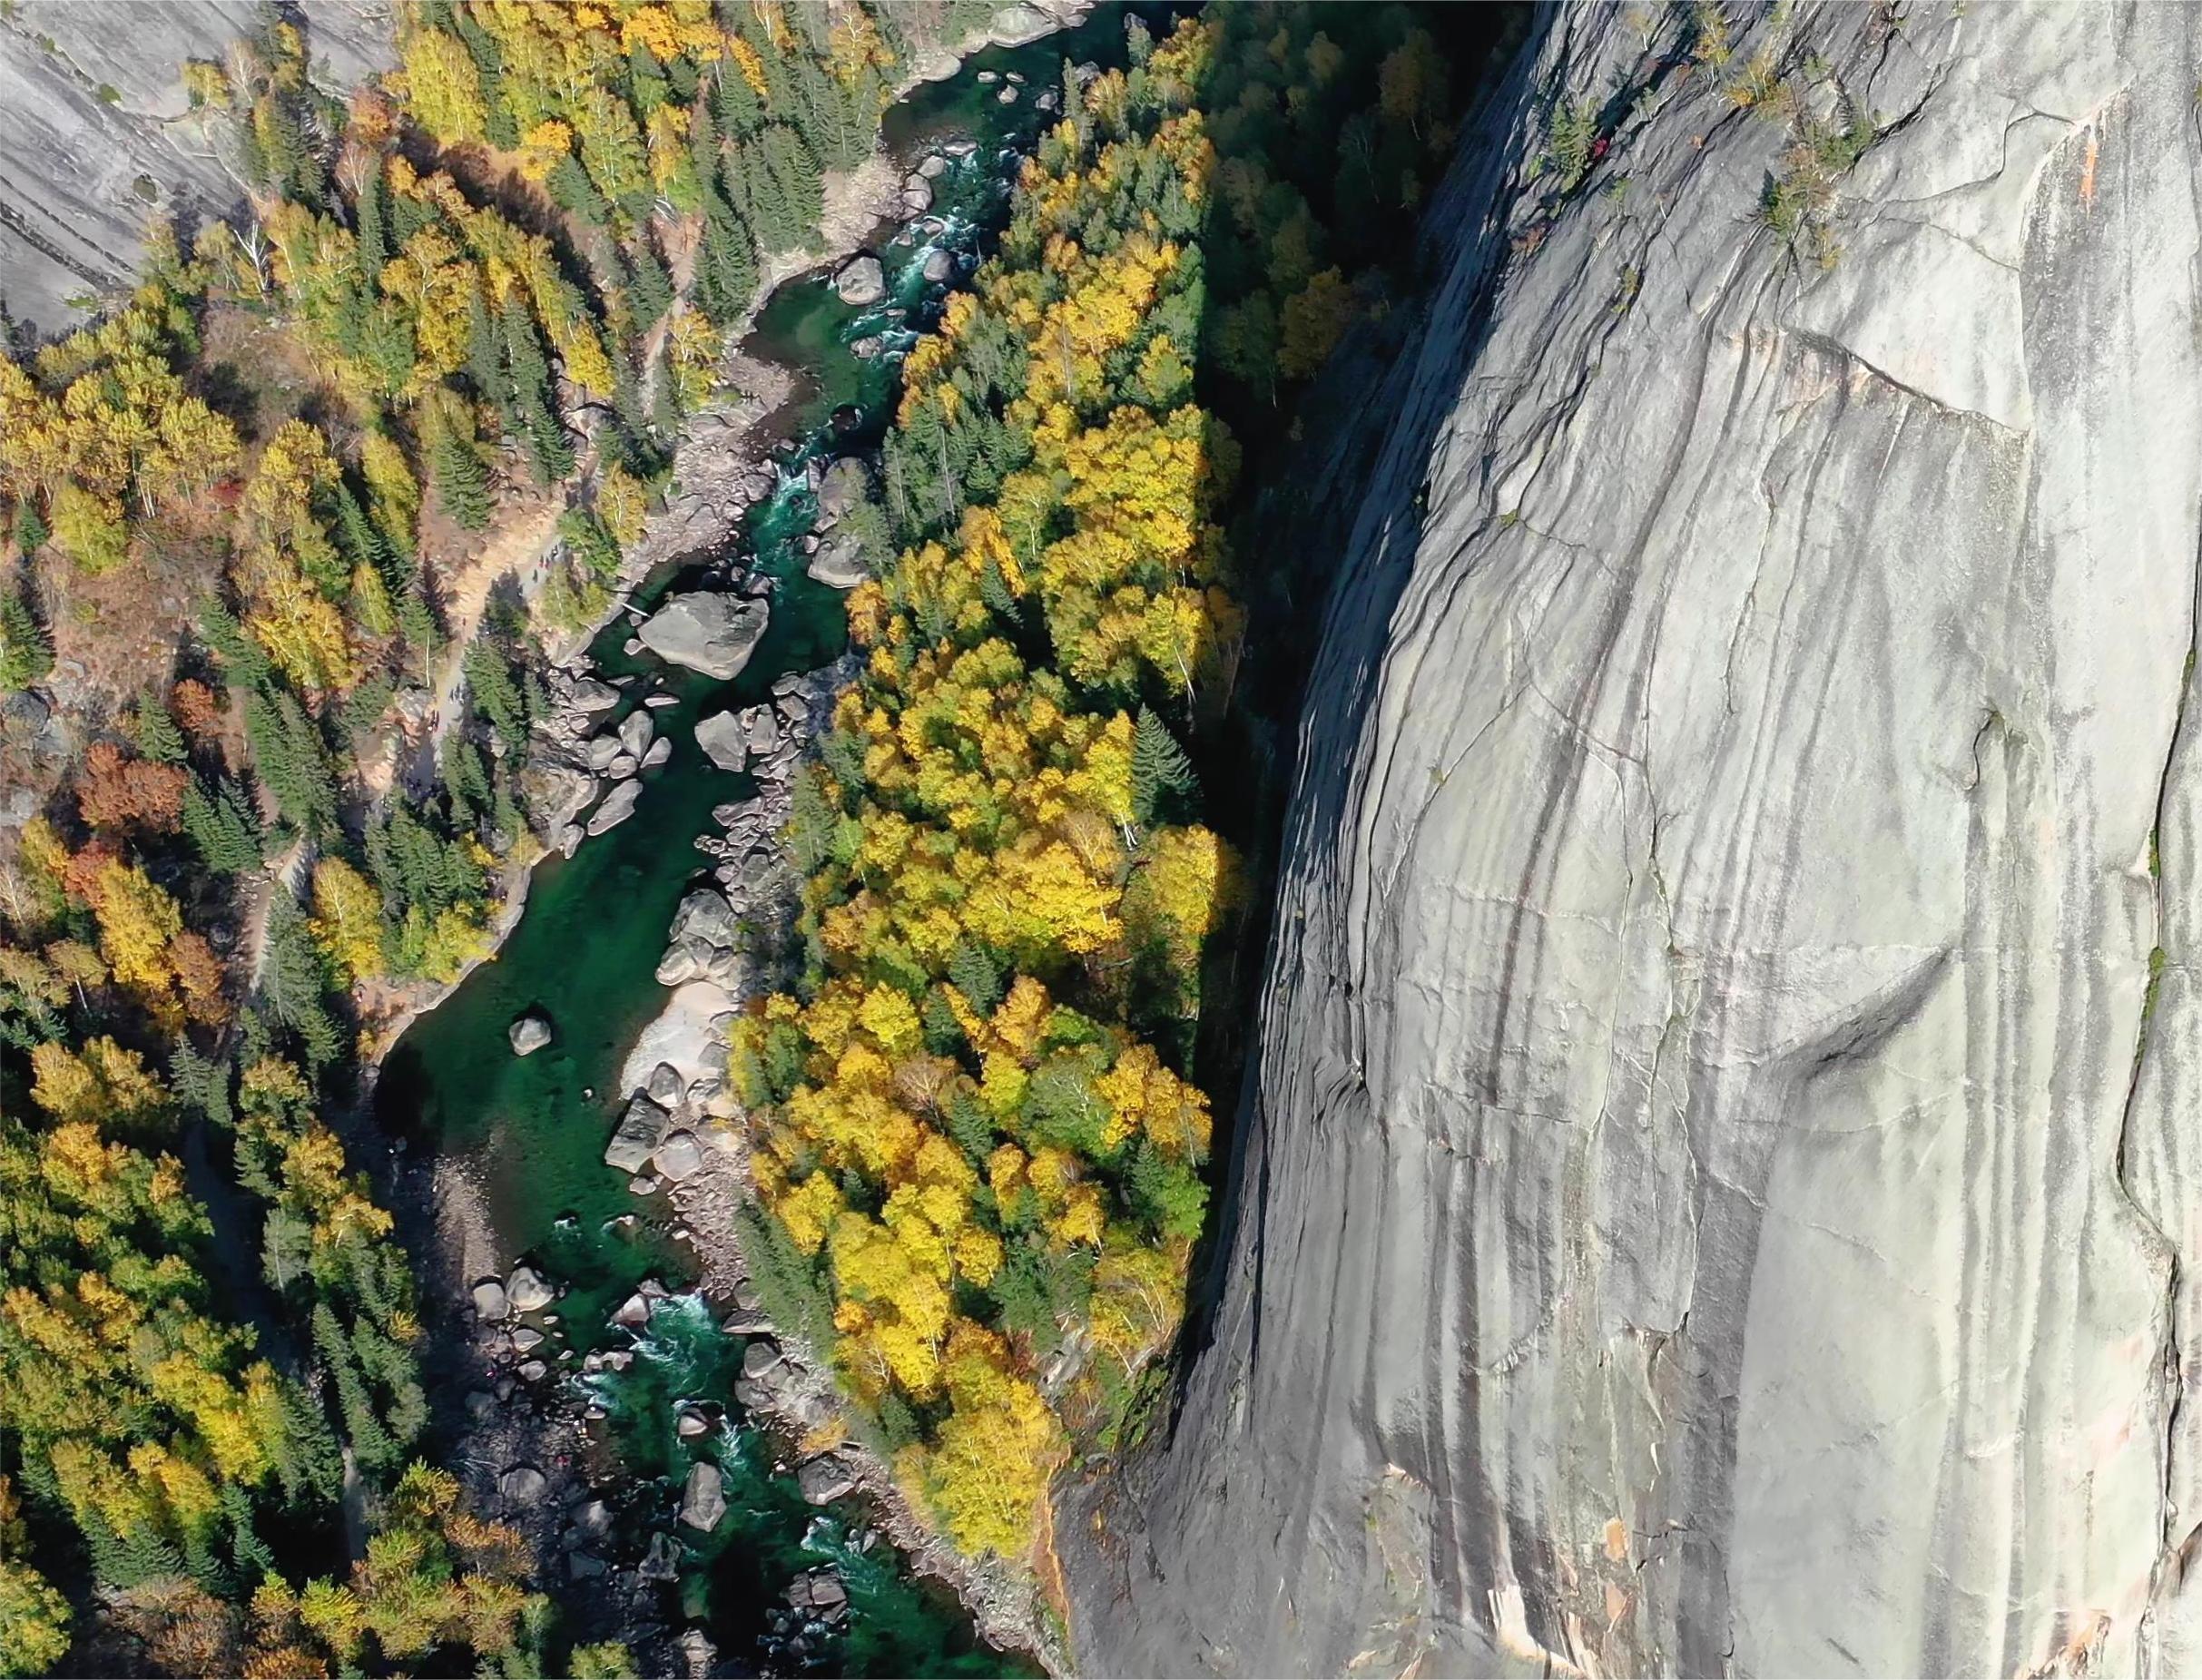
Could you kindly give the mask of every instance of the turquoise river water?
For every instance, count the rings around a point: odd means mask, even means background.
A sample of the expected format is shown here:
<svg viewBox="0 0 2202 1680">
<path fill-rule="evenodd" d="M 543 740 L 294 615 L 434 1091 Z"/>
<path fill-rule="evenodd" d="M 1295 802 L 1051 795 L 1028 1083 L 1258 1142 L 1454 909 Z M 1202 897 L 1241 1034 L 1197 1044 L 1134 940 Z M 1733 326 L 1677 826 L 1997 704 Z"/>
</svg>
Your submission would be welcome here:
<svg viewBox="0 0 2202 1680">
<path fill-rule="evenodd" d="M 693 744 L 698 717 L 764 700 L 775 677 L 830 663 L 847 642 L 840 595 L 805 578 L 797 539 L 812 525 L 808 462 L 876 440 L 894 398 L 899 357 L 857 358 L 848 346 L 875 334 L 893 351 L 936 317 L 945 289 L 923 280 L 924 258 L 946 248 L 965 276 L 1004 217 L 1016 158 L 1044 121 L 1033 95 L 1059 85 L 1064 61 L 1121 62 L 1125 12 L 1106 5 L 1081 29 L 1021 48 L 979 54 L 952 80 L 922 87 L 887 114 L 887 142 L 906 168 L 950 138 L 977 143 L 934 184 L 939 231 L 874 243 L 888 272 L 889 297 L 861 311 L 841 302 L 822 271 L 784 284 L 764 308 L 749 348 L 795 371 L 799 389 L 778 417 L 780 492 L 751 510 L 734 545 L 779 581 L 767 635 L 742 676 L 726 684 L 622 653 L 632 626 L 615 620 L 592 650 L 600 672 L 675 699 L 653 719 L 674 753 L 645 783 L 632 819 L 535 871 L 525 912 L 502 950 L 406 1033 L 383 1066 L 376 1104 L 380 1124 L 420 1147 L 463 1158 L 482 1184 L 500 1244 L 567 1286 L 560 1312 L 576 1347 L 630 1345 L 637 1355 L 627 1371 L 585 1379 L 627 1481 L 651 1487 L 668 1513 L 692 1455 L 711 1454 L 723 1468 L 729 1515 L 709 1539 L 689 1545 L 674 1593 L 682 1617 L 703 1620 L 726 1658 L 772 1671 L 884 1675 L 1026 1673 L 1024 1659 L 987 1648 L 945 1592 L 913 1580 L 883 1541 L 860 1549 L 850 1514 L 808 1507 L 731 1399 L 743 1346 L 693 1288 L 693 1262 L 670 1236 L 665 1205 L 633 1195 L 601 1154 L 624 1093 L 615 1088 L 623 1058 L 668 996 L 653 978 L 676 905 L 708 863 L 691 842 L 712 829 L 712 807 L 752 791 L 745 777 L 715 771 Z M 789 1580 L 829 1562 L 839 1567 L 850 1596 L 848 1624 L 799 1658 L 760 1642 Z M 609 1311 L 645 1277 L 693 1291 L 661 1308 L 640 1335 L 606 1325 Z M 555 1023 L 555 1043 L 526 1059 L 509 1054 L 506 1027 L 530 1007 Z M 675 1400 L 714 1400 L 728 1408 L 725 1427 L 691 1440 L 675 1432 Z M 669 572 L 636 592 L 641 609 L 693 577 Z M 1000 80 L 1015 70 L 1026 82 L 1015 103 L 999 103 Z"/>
</svg>

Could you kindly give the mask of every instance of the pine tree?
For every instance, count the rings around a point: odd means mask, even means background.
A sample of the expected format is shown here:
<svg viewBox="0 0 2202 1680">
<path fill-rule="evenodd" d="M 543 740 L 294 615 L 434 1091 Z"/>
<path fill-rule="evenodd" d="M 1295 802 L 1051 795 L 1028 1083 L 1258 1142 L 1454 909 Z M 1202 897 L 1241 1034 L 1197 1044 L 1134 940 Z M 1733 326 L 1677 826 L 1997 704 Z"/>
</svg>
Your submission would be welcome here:
<svg viewBox="0 0 2202 1680">
<path fill-rule="evenodd" d="M 948 963 L 949 977 L 977 1013 L 991 1016 L 1002 999 L 1002 987 L 999 973 L 994 963 L 982 948 L 968 939 L 961 939 L 952 948 Z"/>
<path fill-rule="evenodd" d="M 157 764 L 176 764 L 184 761 L 187 749 L 181 731 L 159 697 L 148 693 L 139 696 L 133 713 L 133 735 L 142 755 Z"/>
<path fill-rule="evenodd" d="M 664 265 L 645 244 L 638 242 L 631 252 L 627 300 L 633 333 L 639 339 L 672 307 L 674 289 Z"/>
<path fill-rule="evenodd" d="M 774 241 L 777 248 L 789 248 L 807 242 L 816 227 L 823 211 L 823 174 L 816 155 L 800 133 L 786 123 L 771 123 L 762 132 L 760 142 L 763 162 L 777 189 L 786 219 L 782 238 Z"/>
<path fill-rule="evenodd" d="M 285 820 L 306 835 L 319 834 L 335 826 L 338 808 L 336 775 L 329 752 L 315 724 L 290 693 L 259 688 L 247 694 L 244 714 L 259 777 L 274 796 Z"/>
<path fill-rule="evenodd" d="M 277 898 L 270 914 L 267 934 L 267 951 L 260 983 L 260 994 L 277 1020 L 296 1033 L 310 1066 L 319 1069 L 335 1060 L 344 1046 L 344 1036 L 323 1002 L 329 978 L 325 959 L 312 937 L 305 915 L 286 894 Z"/>
<path fill-rule="evenodd" d="M 467 377 L 479 400 L 495 406 L 506 417 L 507 424 L 516 428 L 518 420 L 513 401 L 511 383 L 506 372 L 501 344 L 494 322 L 479 288 L 470 293 L 468 302 L 468 354 Z"/>
<path fill-rule="evenodd" d="M 432 482 L 445 510 L 460 527 L 473 531 L 487 530 L 493 507 L 487 469 L 475 444 L 472 414 L 464 402 L 447 392 L 445 401 L 423 408 L 423 428 Z M 401 627 L 406 621 L 402 604 L 399 612 Z"/>
<path fill-rule="evenodd" d="M 717 67 L 713 108 L 719 133 L 728 140 L 738 141 L 752 135 L 764 121 L 764 107 L 738 64 L 723 61 Z"/>
<path fill-rule="evenodd" d="M 224 777 L 211 794 L 195 778 L 183 792 L 182 826 L 208 868 L 221 875 L 233 875 L 258 866 L 263 856 L 260 825 L 241 789 Z"/>
<path fill-rule="evenodd" d="M 402 1449 L 384 1429 L 377 1415 L 349 1343 L 333 1311 L 324 1302 L 314 1306 L 311 1320 L 315 1346 L 336 1390 L 346 1436 L 360 1466 L 370 1470 L 387 1470 L 395 1468 Z"/>
<path fill-rule="evenodd" d="M 748 227 L 715 184 L 706 188 L 704 224 L 695 278 L 696 301 L 713 325 L 728 329 L 748 310 L 757 289 L 759 277 L 754 245 Z"/>
<path fill-rule="evenodd" d="M 980 576 L 980 594 L 984 604 L 998 615 L 1014 626 L 1022 625 L 1022 612 L 1015 596 L 1010 591 L 998 561 L 990 555 L 985 562 Z"/>
<path fill-rule="evenodd" d="M 388 232 L 383 160 L 378 155 L 370 161 L 358 192 L 355 211 L 359 256 L 369 292 L 378 286 L 382 270 L 392 251 Z"/>
<path fill-rule="evenodd" d="M 33 613 L 26 594 L 21 589 L 11 589 L 0 594 L 0 692 L 22 689 L 38 683 L 53 669 L 54 661 L 50 641 Z"/>
<path fill-rule="evenodd" d="M 1135 818 L 1143 827 L 1152 822 L 1161 806 L 1190 804 L 1197 797 L 1197 779 L 1189 760 L 1165 723 L 1149 708 L 1142 707 L 1135 722 L 1132 762 L 1132 773 Z"/>
<path fill-rule="evenodd" d="M 15 533 L 18 547 L 26 558 L 34 555 L 45 544 L 49 537 L 47 526 L 40 512 L 34 496 L 26 495 L 16 508 Z"/>
<path fill-rule="evenodd" d="M 220 599 L 209 598 L 202 607 L 200 624 L 202 639 L 221 661 L 227 677 L 232 682 L 249 685 L 265 683 L 272 670 L 267 656 L 257 642 L 247 634 L 236 617 Z"/>
<path fill-rule="evenodd" d="M 515 400 L 538 483 L 547 486 L 563 481 L 574 470 L 575 456 L 557 414 L 555 388 L 536 325 L 516 296 L 506 300 L 502 312 L 502 336 Z"/>
</svg>

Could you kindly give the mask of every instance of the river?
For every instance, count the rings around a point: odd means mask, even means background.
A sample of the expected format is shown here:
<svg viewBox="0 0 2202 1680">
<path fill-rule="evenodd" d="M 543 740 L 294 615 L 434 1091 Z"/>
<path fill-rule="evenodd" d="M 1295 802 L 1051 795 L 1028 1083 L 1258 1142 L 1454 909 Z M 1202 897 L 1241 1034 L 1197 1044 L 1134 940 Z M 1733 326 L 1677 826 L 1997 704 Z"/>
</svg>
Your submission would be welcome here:
<svg viewBox="0 0 2202 1680">
<path fill-rule="evenodd" d="M 752 791 L 747 777 L 717 771 L 693 745 L 698 717 L 764 701 L 775 678 L 831 663 L 847 642 L 840 595 L 806 578 L 798 538 L 812 526 L 809 463 L 876 442 L 892 406 L 899 356 L 860 357 L 849 347 L 874 336 L 892 353 L 936 317 L 947 287 L 924 280 L 926 258 L 947 250 L 964 278 L 1004 219 L 1017 156 L 1044 123 L 1034 98 L 1060 85 L 1064 62 L 1122 62 L 1124 12 L 1108 5 L 1076 32 L 973 56 L 950 81 L 922 86 L 887 113 L 886 141 L 904 170 L 958 140 L 975 144 L 934 182 L 933 220 L 906 240 L 883 228 L 871 248 L 886 266 L 889 296 L 863 310 L 843 304 L 822 270 L 782 285 L 743 349 L 795 374 L 796 392 L 778 413 L 780 490 L 751 509 L 731 547 L 704 566 L 653 577 L 634 595 L 641 611 L 671 590 L 754 567 L 776 579 L 769 632 L 741 677 L 726 684 L 624 653 L 633 626 L 618 618 L 591 649 L 600 676 L 630 679 L 628 707 L 647 692 L 673 697 L 652 719 L 673 754 L 645 783 L 631 820 L 536 869 L 524 913 L 499 952 L 407 1031 L 386 1060 L 377 1089 L 377 1122 L 409 1145 L 462 1162 L 478 1185 L 505 1261 L 526 1260 L 565 1288 L 558 1312 L 574 1352 L 631 1347 L 625 1371 L 562 1376 L 570 1403 L 601 1408 L 595 1436 L 632 1494 L 624 1526 L 664 1530 L 691 1457 L 709 1453 L 724 1472 L 728 1516 L 706 1539 L 689 1532 L 664 1612 L 706 1629 L 725 1658 L 773 1672 L 870 1674 L 1031 1673 L 1026 1659 L 985 1647 L 949 1594 L 912 1578 L 860 1514 L 807 1506 L 790 1477 L 774 1473 L 772 1442 L 743 1421 L 729 1390 L 744 1347 L 692 1287 L 697 1271 L 662 1197 L 636 1197 L 601 1156 L 625 1092 L 616 1086 L 623 1059 L 668 997 L 654 977 L 676 905 L 709 863 L 692 842 L 713 829 L 712 808 Z M 840 1627 L 773 1626 L 789 1583 L 801 1571 L 834 1565 L 849 1591 L 850 1615 Z M 648 1277 L 674 1292 L 639 1333 L 607 1325 L 610 1311 Z M 506 1028 L 530 1007 L 555 1024 L 555 1042 L 525 1059 L 510 1053 Z M 717 1401 L 727 1421 L 700 1438 L 677 1435 L 676 1400 Z M 1014 103 L 999 99 L 1012 72 L 1023 81 Z"/>
</svg>

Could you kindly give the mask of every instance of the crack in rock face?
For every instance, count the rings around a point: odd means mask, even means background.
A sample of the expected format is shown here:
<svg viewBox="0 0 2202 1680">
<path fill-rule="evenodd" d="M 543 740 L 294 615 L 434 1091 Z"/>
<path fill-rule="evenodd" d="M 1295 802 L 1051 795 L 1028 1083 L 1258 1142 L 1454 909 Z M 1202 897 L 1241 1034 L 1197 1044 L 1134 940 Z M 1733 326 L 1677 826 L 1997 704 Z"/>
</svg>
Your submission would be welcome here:
<svg viewBox="0 0 2202 1680">
<path fill-rule="evenodd" d="M 1623 7 L 1556 7 L 1430 212 L 1440 277 L 1391 377 L 1362 387 L 1367 447 L 1336 542 L 1336 582 L 1305 712 L 1270 970 L 1205 1339 L 1158 1439 L 1060 1515 L 1080 1664 L 1096 1672 L 1997 1673 L 2202 1671 L 2202 1601 L 2184 1567 L 2202 1511 L 2202 1407 L 2188 1406 L 2202 1274 L 2202 760 L 2191 682 L 2202 485 L 2195 32 L 2176 8 L 1795 6 L 1735 25 L 1734 67 L 1773 47 L 1794 101 L 1745 110 L 1665 19 L 1647 40 Z M 1804 227 L 1762 211 L 1794 161 L 1799 123 L 1871 122 Z M 1589 95 L 1618 122 L 1579 187 L 1532 175 L 1554 107 Z"/>
</svg>

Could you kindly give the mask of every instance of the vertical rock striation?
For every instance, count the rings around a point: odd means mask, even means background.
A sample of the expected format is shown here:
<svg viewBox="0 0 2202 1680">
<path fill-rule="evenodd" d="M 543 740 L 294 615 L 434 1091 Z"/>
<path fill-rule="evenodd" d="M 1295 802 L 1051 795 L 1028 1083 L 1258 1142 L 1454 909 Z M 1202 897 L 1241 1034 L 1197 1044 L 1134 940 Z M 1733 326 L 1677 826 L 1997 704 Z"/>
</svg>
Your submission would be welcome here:
<svg viewBox="0 0 2202 1680">
<path fill-rule="evenodd" d="M 68 300 L 124 289 L 135 279 L 148 216 L 158 211 L 191 226 L 199 219 L 227 214 L 246 199 L 225 117 L 191 112 L 181 78 L 187 58 L 223 61 L 232 43 L 254 34 L 269 13 L 258 0 L 17 0 L 0 17 L 0 300 L 17 320 L 50 335 L 78 323 Z M 331 89 L 349 88 L 395 62 L 389 7 L 372 0 L 300 0 L 316 70 Z"/>
<path fill-rule="evenodd" d="M 2191 702 L 2202 490 L 2196 15 L 2173 7 L 1814 5 L 1739 28 L 1725 73 L 1606 5 L 1551 13 L 1491 147 L 1469 152 L 1441 227 L 1450 270 L 1391 382 L 1366 400 L 1382 438 L 1343 552 L 1306 713 L 1257 1066 L 1250 1079 L 1213 1327 L 1164 1439 L 1061 1519 L 1082 1661 L 1112 1672 L 2034 1673 L 2202 1671 L 2202 1625 L 2182 1578 L 2202 1522 L 2202 706 Z M 1808 119 L 1839 129 L 1838 84 L 1878 130 L 1824 211 L 1839 260 L 1802 260 L 1758 211 Z M 1550 112 L 1614 88 L 1610 144 L 1563 201 Z M 1723 86 L 1771 44 L 1802 115 L 1739 108 Z"/>
</svg>

